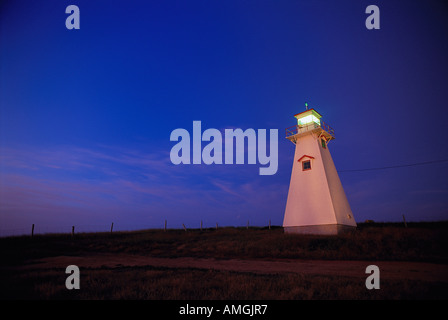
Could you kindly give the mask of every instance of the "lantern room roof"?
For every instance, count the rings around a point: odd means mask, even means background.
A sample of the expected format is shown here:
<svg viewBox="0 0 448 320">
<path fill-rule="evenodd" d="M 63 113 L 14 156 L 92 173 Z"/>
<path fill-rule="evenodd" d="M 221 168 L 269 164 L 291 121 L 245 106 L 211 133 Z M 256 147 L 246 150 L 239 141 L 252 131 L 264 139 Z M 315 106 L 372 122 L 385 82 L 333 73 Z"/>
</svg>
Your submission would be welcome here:
<svg viewBox="0 0 448 320">
<path fill-rule="evenodd" d="M 322 116 L 313 108 L 310 109 L 305 111 L 297 114 L 293 116 L 297 119 L 302 118 L 309 115 L 313 115 L 317 118 L 320 119 Z"/>
</svg>

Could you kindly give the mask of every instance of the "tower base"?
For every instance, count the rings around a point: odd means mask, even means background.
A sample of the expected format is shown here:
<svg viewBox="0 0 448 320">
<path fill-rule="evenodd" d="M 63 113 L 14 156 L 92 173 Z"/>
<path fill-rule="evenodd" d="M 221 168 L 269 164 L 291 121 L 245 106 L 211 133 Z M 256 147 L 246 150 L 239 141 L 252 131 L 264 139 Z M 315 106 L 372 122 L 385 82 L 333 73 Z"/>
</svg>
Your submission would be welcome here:
<svg viewBox="0 0 448 320">
<path fill-rule="evenodd" d="M 306 234 L 327 235 L 337 235 L 349 232 L 356 230 L 356 226 L 345 225 L 337 224 L 326 224 L 324 225 L 316 225 L 300 226 L 296 226 L 284 227 L 284 233 L 289 234 Z"/>
</svg>

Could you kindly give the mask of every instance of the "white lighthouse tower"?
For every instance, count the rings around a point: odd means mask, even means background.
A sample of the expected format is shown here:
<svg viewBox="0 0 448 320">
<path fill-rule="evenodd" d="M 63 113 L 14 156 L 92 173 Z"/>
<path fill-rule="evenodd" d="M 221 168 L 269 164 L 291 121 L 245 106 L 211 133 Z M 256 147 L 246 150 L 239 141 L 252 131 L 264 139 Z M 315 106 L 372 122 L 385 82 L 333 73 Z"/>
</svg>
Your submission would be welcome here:
<svg viewBox="0 0 448 320">
<path fill-rule="evenodd" d="M 328 143 L 335 138 L 333 129 L 321 120 L 321 115 L 314 109 L 309 109 L 306 103 L 307 110 L 294 116 L 299 124 L 286 129 L 286 138 L 296 145 L 289 190 L 283 224 L 285 233 L 335 234 L 356 228 L 356 223 L 328 148 Z"/>
</svg>

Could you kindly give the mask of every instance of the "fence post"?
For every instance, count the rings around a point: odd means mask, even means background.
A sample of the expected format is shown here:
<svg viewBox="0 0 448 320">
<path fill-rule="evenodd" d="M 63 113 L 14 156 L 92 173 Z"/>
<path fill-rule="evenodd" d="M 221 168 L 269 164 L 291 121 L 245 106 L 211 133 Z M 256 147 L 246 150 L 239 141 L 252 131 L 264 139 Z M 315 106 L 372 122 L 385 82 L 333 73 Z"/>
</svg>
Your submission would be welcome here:
<svg viewBox="0 0 448 320">
<path fill-rule="evenodd" d="M 216 221 L 216 231 L 218 228 L 218 223 Z"/>
<path fill-rule="evenodd" d="M 32 239 L 34 235 L 34 229 L 35 225 L 33 224 L 32 223 L 31 237 Z"/>
<path fill-rule="evenodd" d="M 110 230 L 111 234 L 113 231 L 113 227 L 114 223 L 112 222 Z"/>
<path fill-rule="evenodd" d="M 183 224 L 182 224 L 185 232 L 186 230 L 187 232 L 187 229 L 185 225 Z"/>
<path fill-rule="evenodd" d="M 201 233 L 203 230 L 203 222 L 201 219 L 200 227 Z"/>
<path fill-rule="evenodd" d="M 405 228 L 407 228 L 407 224 L 405 219 L 405 215 L 404 214 L 402 215 Z"/>
<path fill-rule="evenodd" d="M 166 232 L 167 226 L 167 220 L 165 220 L 164 225 L 164 232 Z"/>
<path fill-rule="evenodd" d="M 75 226 L 72 226 L 72 230 L 71 235 L 73 239 L 74 235 Z"/>
</svg>

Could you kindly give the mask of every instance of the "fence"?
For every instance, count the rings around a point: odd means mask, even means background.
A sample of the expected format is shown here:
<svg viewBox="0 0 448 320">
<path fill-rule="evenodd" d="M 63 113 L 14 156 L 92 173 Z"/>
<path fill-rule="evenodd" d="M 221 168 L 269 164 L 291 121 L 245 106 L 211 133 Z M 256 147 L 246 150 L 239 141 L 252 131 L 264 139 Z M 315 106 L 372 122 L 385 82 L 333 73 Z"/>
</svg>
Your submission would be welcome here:
<svg viewBox="0 0 448 320">
<path fill-rule="evenodd" d="M 159 229 L 164 231 L 171 230 L 183 230 L 185 231 L 197 229 L 201 231 L 208 229 L 217 229 L 232 226 L 222 226 L 217 221 L 214 225 L 205 226 L 204 222 L 201 220 L 198 226 L 187 226 L 182 222 L 182 228 L 176 227 L 172 228 L 168 228 L 168 220 L 164 220 L 163 227 L 151 227 L 149 226 L 146 228 L 141 225 L 136 225 L 132 226 L 128 225 L 118 225 L 113 222 L 108 225 L 83 225 L 85 224 L 77 225 L 53 226 L 44 226 L 37 224 L 33 224 L 28 227 L 14 228 L 0 228 L 0 237 L 17 236 L 24 236 L 29 235 L 31 238 L 39 234 L 65 234 L 73 236 L 77 233 L 85 233 L 106 232 L 110 233 L 124 231 L 135 231 L 147 229 L 151 229 L 155 230 Z M 258 227 L 271 229 L 271 220 L 268 221 L 267 225 L 260 226 L 258 225 L 250 226 L 249 219 L 246 224 L 247 225 L 233 226 L 231 227 L 242 227 L 248 229 L 251 227 Z"/>
</svg>

